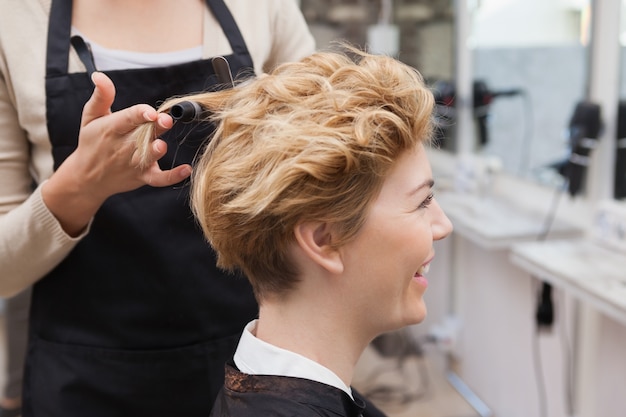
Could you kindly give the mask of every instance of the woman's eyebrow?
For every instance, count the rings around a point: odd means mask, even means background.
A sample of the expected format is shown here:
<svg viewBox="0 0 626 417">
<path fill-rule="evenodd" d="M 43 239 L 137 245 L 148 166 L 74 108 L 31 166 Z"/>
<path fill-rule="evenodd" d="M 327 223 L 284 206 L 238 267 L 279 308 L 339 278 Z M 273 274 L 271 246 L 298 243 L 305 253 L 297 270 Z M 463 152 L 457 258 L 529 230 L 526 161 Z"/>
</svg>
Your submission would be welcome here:
<svg viewBox="0 0 626 417">
<path fill-rule="evenodd" d="M 411 190 L 408 194 L 410 196 L 415 194 L 424 188 L 433 188 L 434 186 L 434 181 L 432 178 L 425 181 L 421 184 L 419 185 L 415 188 Z"/>
</svg>

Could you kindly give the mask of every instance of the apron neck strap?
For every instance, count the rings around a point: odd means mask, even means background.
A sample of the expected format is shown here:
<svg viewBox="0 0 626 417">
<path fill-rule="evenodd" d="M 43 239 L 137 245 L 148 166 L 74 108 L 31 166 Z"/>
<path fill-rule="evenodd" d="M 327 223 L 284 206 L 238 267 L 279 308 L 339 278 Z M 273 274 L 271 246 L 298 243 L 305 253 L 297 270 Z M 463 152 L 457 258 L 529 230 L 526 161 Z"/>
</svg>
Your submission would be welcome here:
<svg viewBox="0 0 626 417">
<path fill-rule="evenodd" d="M 67 74 L 71 32 L 72 0 L 52 0 L 48 26 L 47 55 L 46 73 L 50 76 Z M 241 55 L 249 55 L 246 44 L 233 16 L 223 0 L 206 0 L 207 5 L 216 18 L 229 42 L 234 54 Z"/>
<path fill-rule="evenodd" d="M 72 0 L 52 0 L 48 27 L 47 56 L 46 73 L 49 75 L 60 75 L 67 74 L 68 70 L 68 60 L 70 43 L 71 27 L 72 5 Z"/>
<path fill-rule="evenodd" d="M 234 54 L 239 55 L 249 55 L 249 53 L 244 39 L 233 16 L 223 0 L 205 0 L 208 6 L 216 18 L 220 25 L 229 42 Z"/>
</svg>

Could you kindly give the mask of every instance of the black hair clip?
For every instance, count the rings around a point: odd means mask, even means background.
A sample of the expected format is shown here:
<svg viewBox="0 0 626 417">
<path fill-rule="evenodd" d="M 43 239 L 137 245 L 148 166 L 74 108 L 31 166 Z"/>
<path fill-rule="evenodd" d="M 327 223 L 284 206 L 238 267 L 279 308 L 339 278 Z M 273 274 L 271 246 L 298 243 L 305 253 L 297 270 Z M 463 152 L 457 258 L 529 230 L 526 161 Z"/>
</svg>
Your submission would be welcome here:
<svg viewBox="0 0 626 417">
<path fill-rule="evenodd" d="M 212 66 L 217 76 L 220 83 L 226 86 L 230 87 L 234 87 L 234 82 L 232 73 L 228 62 L 223 56 L 217 56 L 212 59 Z"/>
</svg>

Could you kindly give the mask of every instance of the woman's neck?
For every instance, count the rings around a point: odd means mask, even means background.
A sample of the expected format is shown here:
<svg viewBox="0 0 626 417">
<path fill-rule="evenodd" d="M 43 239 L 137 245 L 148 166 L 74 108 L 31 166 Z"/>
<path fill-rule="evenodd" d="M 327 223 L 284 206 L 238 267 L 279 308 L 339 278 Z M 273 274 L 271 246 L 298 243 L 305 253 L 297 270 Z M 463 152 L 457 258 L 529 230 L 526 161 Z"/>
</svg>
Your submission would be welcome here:
<svg viewBox="0 0 626 417">
<path fill-rule="evenodd" d="M 110 0 L 106 1 L 82 0 L 74 0 L 73 4 L 72 25 L 90 39 L 106 48 L 139 52 L 171 52 L 195 47 L 202 44 L 203 34 L 203 23 L 205 3 L 203 0 L 178 0 L 173 8 L 170 0 Z"/>
<path fill-rule="evenodd" d="M 351 385 L 355 366 L 361 355 L 371 339 L 359 334 L 358 329 L 350 326 L 345 317 L 338 317 L 320 305 L 307 307 L 300 304 L 295 306 L 285 303 L 274 305 L 261 305 L 256 331 L 256 337 L 275 346 L 297 353 L 318 363 L 335 373 L 347 386 Z"/>
</svg>

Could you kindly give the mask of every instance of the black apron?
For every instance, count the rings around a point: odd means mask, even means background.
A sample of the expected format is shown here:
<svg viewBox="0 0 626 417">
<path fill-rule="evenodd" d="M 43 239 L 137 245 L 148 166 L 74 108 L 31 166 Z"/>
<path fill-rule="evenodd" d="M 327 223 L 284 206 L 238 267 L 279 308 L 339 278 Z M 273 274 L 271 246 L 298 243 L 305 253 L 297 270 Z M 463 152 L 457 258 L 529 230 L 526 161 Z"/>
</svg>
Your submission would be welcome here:
<svg viewBox="0 0 626 417">
<path fill-rule="evenodd" d="M 208 415 L 216 395 L 223 384 L 225 362 L 231 358 L 243 328 L 258 312 L 250 285 L 244 277 L 227 275 L 215 267 L 215 257 L 194 220 L 188 204 L 188 185 L 153 189 L 148 186 L 109 198 L 95 216 L 90 232 L 61 264 L 35 285 L 32 298 L 29 347 L 24 390 L 24 417 L 121 416 L 180 417 Z M 53 0 L 50 16 L 46 77 L 48 130 L 53 149 L 55 169 L 76 149 L 82 107 L 94 90 L 88 73 L 68 74 L 72 0 Z M 218 80 L 208 59 L 169 67 L 105 72 L 115 83 L 117 94 L 112 111 L 139 103 L 158 104 L 171 96 L 212 89 Z M 177 126 L 163 138 L 168 142 L 168 153 L 160 162 L 164 168 L 191 162 L 211 130 L 210 126 Z M 226 57 L 233 72 L 252 74 L 252 60 L 235 21 L 222 0 L 207 0 L 207 5 L 220 23 L 234 52 Z M 176 142 L 182 137 L 187 138 L 179 148 Z"/>
</svg>

